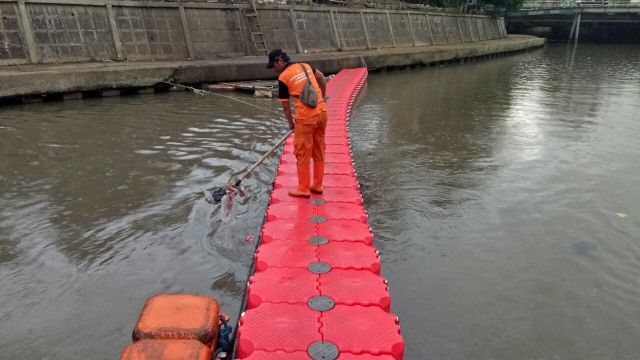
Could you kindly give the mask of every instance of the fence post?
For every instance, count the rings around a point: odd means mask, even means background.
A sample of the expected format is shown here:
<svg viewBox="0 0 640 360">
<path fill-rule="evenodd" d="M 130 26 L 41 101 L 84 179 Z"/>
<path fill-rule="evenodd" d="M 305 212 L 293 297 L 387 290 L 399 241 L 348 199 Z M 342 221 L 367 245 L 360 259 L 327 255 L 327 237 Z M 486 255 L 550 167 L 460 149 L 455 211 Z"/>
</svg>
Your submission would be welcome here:
<svg viewBox="0 0 640 360">
<path fill-rule="evenodd" d="M 237 13 L 238 29 L 245 49 L 245 53 L 248 57 L 249 56 L 253 54 L 251 45 L 248 41 L 247 37 L 245 33 L 245 28 L 248 28 L 248 23 L 246 27 L 245 26 L 245 22 L 241 19 L 243 19 L 242 14 L 242 10 L 239 6 L 237 9 Z"/>
<path fill-rule="evenodd" d="M 108 17 L 109 25 L 113 40 L 116 53 L 116 59 L 121 61 L 124 57 L 124 53 L 123 55 L 121 40 L 120 40 L 114 13 L 113 8 L 111 3 L 107 3 L 106 8 Z"/>
<path fill-rule="evenodd" d="M 179 10 L 182 26 L 186 44 L 187 46 L 188 54 L 189 58 L 194 59 L 195 55 L 189 31 L 188 26 L 185 9 L 184 10 L 184 6 L 180 5 L 182 6 L 179 6 Z"/>
<path fill-rule="evenodd" d="M 338 50 L 342 49 L 340 43 L 339 35 L 334 17 L 334 11 L 330 9 L 329 11 L 330 13 L 330 19 L 334 34 L 336 43 L 337 49 Z"/>
<path fill-rule="evenodd" d="M 458 25 L 458 29 L 459 29 L 461 43 L 464 43 L 464 38 L 462 33 L 462 29 L 460 23 L 460 16 L 456 16 L 456 20 Z"/>
<path fill-rule="evenodd" d="M 429 15 L 430 14 L 426 13 L 425 14 L 427 21 L 427 25 L 429 33 L 430 42 L 430 46 L 431 44 L 433 47 L 434 43 L 433 36 L 430 24 Z"/>
<path fill-rule="evenodd" d="M 367 28 L 365 20 L 363 11 L 360 11 L 361 18 L 364 32 L 367 45 L 367 49 L 369 49 L 370 51 L 371 47 L 370 40 L 368 35 Z"/>
<path fill-rule="evenodd" d="M 415 37 L 414 32 L 412 25 L 411 18 L 411 13 L 408 12 L 407 15 L 409 27 L 411 35 L 413 47 L 417 46 L 416 45 Z"/>
<path fill-rule="evenodd" d="M 26 10 L 25 1 L 23 0 L 19 0 L 18 5 L 23 31 L 25 35 L 25 39 L 28 47 L 29 59 L 31 63 L 37 63 L 40 61 L 37 50 L 34 35 L 31 28 L 31 24 Z"/>
<path fill-rule="evenodd" d="M 298 32 L 299 30 L 297 29 L 295 15 L 293 8 L 290 8 L 290 17 L 292 29 L 294 34 L 294 38 L 296 42 L 297 50 L 298 53 L 303 53 L 303 49 L 300 40 Z"/>
<path fill-rule="evenodd" d="M 443 24 L 445 35 L 445 37 L 447 44 L 450 44 L 450 41 L 447 27 L 447 23 L 446 19 L 448 15 L 442 15 Z"/>
<path fill-rule="evenodd" d="M 485 16 L 484 18 L 483 16 L 482 21 L 485 31 L 486 39 L 489 40 L 490 40 L 489 37 L 489 32 L 487 28 L 486 21 L 487 20 Z M 492 35 L 491 35 L 492 37 L 494 36 Z"/>
<path fill-rule="evenodd" d="M 392 47 L 394 48 L 396 47 L 395 42 L 394 35 L 391 22 L 390 15 L 388 11 L 386 11 L 387 18 L 389 27 L 390 35 L 392 43 Z"/>
</svg>

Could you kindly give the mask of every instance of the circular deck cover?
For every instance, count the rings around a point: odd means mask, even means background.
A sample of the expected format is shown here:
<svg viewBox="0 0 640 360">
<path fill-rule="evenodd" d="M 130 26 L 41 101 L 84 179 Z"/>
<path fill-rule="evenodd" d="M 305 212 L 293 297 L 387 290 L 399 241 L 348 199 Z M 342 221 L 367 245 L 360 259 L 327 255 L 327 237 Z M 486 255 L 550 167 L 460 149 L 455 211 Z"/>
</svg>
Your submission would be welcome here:
<svg viewBox="0 0 640 360">
<path fill-rule="evenodd" d="M 331 310 L 334 306 L 335 305 L 334 301 L 330 298 L 326 296 L 314 296 L 309 299 L 307 303 L 310 308 L 317 311 L 324 311 Z"/>
<path fill-rule="evenodd" d="M 339 352 L 338 348 L 332 343 L 324 341 L 318 341 L 311 344 L 308 349 L 308 354 L 312 359 L 317 360 L 334 360 L 338 358 Z"/>
<path fill-rule="evenodd" d="M 331 266 L 329 264 L 322 262 L 313 262 L 308 265 L 308 270 L 314 273 L 319 274 L 323 274 L 328 272 L 331 270 Z"/>
<path fill-rule="evenodd" d="M 308 242 L 315 245 L 324 245 L 328 243 L 329 242 L 328 238 L 327 238 L 323 236 L 314 236 L 309 238 Z"/>
</svg>

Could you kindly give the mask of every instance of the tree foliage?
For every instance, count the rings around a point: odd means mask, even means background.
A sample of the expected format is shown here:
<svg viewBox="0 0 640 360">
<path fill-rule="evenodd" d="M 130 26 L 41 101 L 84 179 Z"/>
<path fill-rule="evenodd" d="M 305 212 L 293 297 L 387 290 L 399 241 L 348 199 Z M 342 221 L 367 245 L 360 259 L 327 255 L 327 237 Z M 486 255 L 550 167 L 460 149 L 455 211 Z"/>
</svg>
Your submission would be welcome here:
<svg viewBox="0 0 640 360">
<path fill-rule="evenodd" d="M 420 3 L 429 5 L 434 7 L 449 8 L 457 8 L 464 12 L 480 12 L 486 9 L 491 9 L 492 11 L 501 10 L 511 11 L 521 8 L 525 0 L 403 0 L 408 3 Z"/>
<path fill-rule="evenodd" d="M 509 11 L 516 10 L 520 9 L 525 1 L 523 0 L 483 0 L 484 4 L 488 5 L 492 5 L 494 10 L 504 10 Z"/>
</svg>

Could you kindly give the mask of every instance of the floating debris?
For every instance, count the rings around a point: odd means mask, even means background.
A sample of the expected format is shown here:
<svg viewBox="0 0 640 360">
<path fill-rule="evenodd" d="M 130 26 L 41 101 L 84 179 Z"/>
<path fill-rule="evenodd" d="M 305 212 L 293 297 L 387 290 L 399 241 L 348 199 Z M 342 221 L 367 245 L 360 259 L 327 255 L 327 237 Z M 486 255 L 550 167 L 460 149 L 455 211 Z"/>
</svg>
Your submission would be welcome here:
<svg viewBox="0 0 640 360">
<path fill-rule="evenodd" d="M 257 97 L 261 97 L 272 98 L 277 90 L 278 86 L 277 81 L 273 81 L 257 80 L 259 81 L 242 82 L 222 83 L 212 84 L 207 86 L 208 91 L 238 91 L 249 92 L 253 93 Z"/>
<path fill-rule="evenodd" d="M 573 252 L 577 255 L 582 256 L 592 256 L 595 252 L 597 249 L 597 245 L 594 243 L 586 241 L 578 241 L 571 244 L 571 248 Z"/>
</svg>

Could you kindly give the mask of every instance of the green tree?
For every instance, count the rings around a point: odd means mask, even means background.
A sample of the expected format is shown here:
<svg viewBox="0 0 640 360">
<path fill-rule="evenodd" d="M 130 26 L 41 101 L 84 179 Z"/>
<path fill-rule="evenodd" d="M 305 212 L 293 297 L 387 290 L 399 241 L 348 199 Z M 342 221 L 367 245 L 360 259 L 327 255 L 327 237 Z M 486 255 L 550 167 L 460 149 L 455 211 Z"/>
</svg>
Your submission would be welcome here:
<svg viewBox="0 0 640 360">
<path fill-rule="evenodd" d="M 505 11 L 517 10 L 521 8 L 524 2 L 524 0 L 484 0 L 483 2 L 488 5 L 492 5 L 494 10 L 507 10 Z"/>
</svg>

